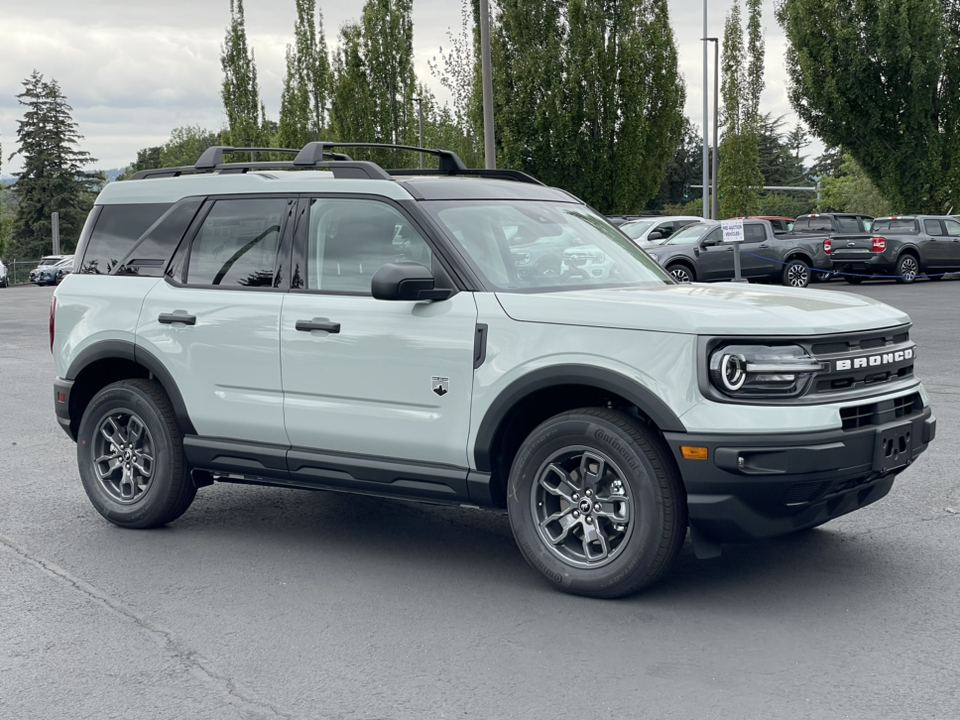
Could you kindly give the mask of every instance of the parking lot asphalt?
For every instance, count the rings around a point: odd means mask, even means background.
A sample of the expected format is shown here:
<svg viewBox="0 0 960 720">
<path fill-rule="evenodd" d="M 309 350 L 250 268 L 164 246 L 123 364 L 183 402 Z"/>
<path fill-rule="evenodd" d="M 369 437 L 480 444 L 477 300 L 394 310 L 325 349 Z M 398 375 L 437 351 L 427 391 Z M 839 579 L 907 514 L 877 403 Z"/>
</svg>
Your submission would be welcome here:
<svg viewBox="0 0 960 720">
<path fill-rule="evenodd" d="M 0 719 L 119 718 L 263 719 L 554 718 L 955 718 L 960 702 L 960 281 L 904 285 L 874 281 L 855 288 L 835 281 L 826 290 L 855 292 L 891 303 L 911 314 L 918 348 L 917 373 L 924 381 L 938 418 L 938 439 L 881 502 L 812 531 L 761 544 L 725 546 L 716 560 L 697 561 L 688 542 L 673 570 L 655 588 L 621 601 L 596 601 L 564 595 L 549 588 L 527 567 L 513 543 L 506 515 L 330 493 L 222 485 L 204 488 L 187 514 L 165 529 L 122 531 L 99 518 L 78 482 L 74 445 L 58 427 L 52 409 L 53 365 L 46 332 L 51 288 L 21 287 L 0 290 Z"/>
</svg>

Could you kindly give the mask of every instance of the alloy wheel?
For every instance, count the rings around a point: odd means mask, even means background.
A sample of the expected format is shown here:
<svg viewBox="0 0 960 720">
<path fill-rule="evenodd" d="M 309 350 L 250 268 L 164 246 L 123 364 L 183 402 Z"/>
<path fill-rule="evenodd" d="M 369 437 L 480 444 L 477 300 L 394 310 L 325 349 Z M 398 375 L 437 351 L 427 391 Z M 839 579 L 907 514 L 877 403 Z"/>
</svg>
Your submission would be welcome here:
<svg viewBox="0 0 960 720">
<path fill-rule="evenodd" d="M 692 278 L 690 272 L 685 268 L 681 266 L 675 266 L 669 270 L 669 273 L 673 279 L 680 283 L 688 283 L 692 282 Z"/>
<path fill-rule="evenodd" d="M 579 568 L 596 568 L 612 562 L 625 548 L 634 529 L 635 503 L 623 474 L 616 464 L 605 454 L 584 446 L 570 446 L 553 453 L 542 465 L 532 486 L 530 499 L 539 536 L 549 550 L 566 563 Z"/>
<path fill-rule="evenodd" d="M 901 277 L 903 282 L 909 283 L 916 279 L 918 272 L 918 262 L 911 256 L 907 255 L 901 259 L 899 266 L 899 274 Z"/>
<path fill-rule="evenodd" d="M 93 444 L 93 468 L 98 482 L 111 499 L 122 504 L 132 504 L 141 500 L 149 489 L 154 467 L 155 445 L 151 434 L 141 419 L 135 414 L 128 412 L 114 412 L 103 418 L 98 426 Z"/>
<path fill-rule="evenodd" d="M 791 287 L 797 287 L 802 288 L 808 286 L 810 279 L 810 270 L 806 265 L 800 264 L 793 264 L 788 267 L 787 272 L 787 284 Z"/>
</svg>

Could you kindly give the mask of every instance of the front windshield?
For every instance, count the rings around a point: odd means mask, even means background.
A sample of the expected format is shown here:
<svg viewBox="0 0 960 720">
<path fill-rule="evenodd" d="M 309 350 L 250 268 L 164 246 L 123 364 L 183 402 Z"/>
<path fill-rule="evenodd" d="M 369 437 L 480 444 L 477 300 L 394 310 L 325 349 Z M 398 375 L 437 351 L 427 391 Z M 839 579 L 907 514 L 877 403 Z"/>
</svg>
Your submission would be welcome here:
<svg viewBox="0 0 960 720">
<path fill-rule="evenodd" d="M 498 290 L 539 292 L 604 287 L 670 284 L 671 280 L 651 259 L 601 217 L 581 204 L 534 201 L 459 201 L 430 201 L 420 203 L 442 226 L 463 252 L 464 256 L 491 288 Z"/>
<path fill-rule="evenodd" d="M 632 239 L 638 239 L 653 225 L 653 221 L 638 221 L 622 225 L 619 229 Z"/>
<path fill-rule="evenodd" d="M 663 244 L 667 245 L 689 245 L 697 243 L 713 226 L 703 223 L 698 223 L 686 227 L 673 235 Z"/>
</svg>

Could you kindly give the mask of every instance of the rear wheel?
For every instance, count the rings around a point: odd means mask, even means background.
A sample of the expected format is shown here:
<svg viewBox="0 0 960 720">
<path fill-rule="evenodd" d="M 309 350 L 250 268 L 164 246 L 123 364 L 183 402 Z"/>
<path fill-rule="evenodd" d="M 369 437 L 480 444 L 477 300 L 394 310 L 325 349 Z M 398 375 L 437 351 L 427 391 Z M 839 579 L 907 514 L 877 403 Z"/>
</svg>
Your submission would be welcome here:
<svg viewBox="0 0 960 720">
<path fill-rule="evenodd" d="M 897 266 L 897 282 L 904 284 L 909 284 L 915 281 L 919 272 L 919 265 L 916 258 L 912 255 L 906 254 L 899 259 Z"/>
<path fill-rule="evenodd" d="M 513 534 L 526 561 L 561 591 L 594 597 L 611 598 L 627 595 L 655 582 L 665 573 L 677 555 L 685 537 L 687 520 L 682 484 L 668 449 L 660 437 L 631 415 L 606 409 L 586 408 L 557 415 L 540 425 L 523 443 L 513 463 L 508 484 L 508 512 Z"/>
<path fill-rule="evenodd" d="M 810 267 L 803 259 L 796 258 L 789 261 L 783 269 L 781 281 L 784 286 L 803 288 L 809 286 L 811 279 L 811 272 Z"/>
<path fill-rule="evenodd" d="M 185 512 L 195 498 L 196 488 L 186 468 L 181 435 L 172 406 L 162 389 L 155 381 L 136 379 L 122 381 L 105 387 L 93 398 L 85 411 L 79 427 L 77 447 L 79 469 L 84 488 L 90 500 L 103 517 L 119 526 L 129 528 L 148 528 L 160 526 L 173 521 Z"/>
<path fill-rule="evenodd" d="M 680 283 L 691 283 L 695 279 L 692 271 L 685 264 L 677 263 L 667 267 L 667 271 L 673 279 Z"/>
</svg>

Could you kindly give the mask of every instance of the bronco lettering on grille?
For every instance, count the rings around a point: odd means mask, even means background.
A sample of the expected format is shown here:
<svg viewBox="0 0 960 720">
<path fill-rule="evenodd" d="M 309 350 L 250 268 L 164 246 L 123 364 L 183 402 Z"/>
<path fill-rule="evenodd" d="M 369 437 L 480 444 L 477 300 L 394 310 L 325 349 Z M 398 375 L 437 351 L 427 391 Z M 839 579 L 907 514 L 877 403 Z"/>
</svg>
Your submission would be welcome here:
<svg viewBox="0 0 960 720">
<path fill-rule="evenodd" d="M 913 359 L 915 356 L 914 348 L 905 350 L 855 358 L 835 361 L 835 371 L 844 371 L 872 367 L 877 367 L 901 361 Z"/>
</svg>

